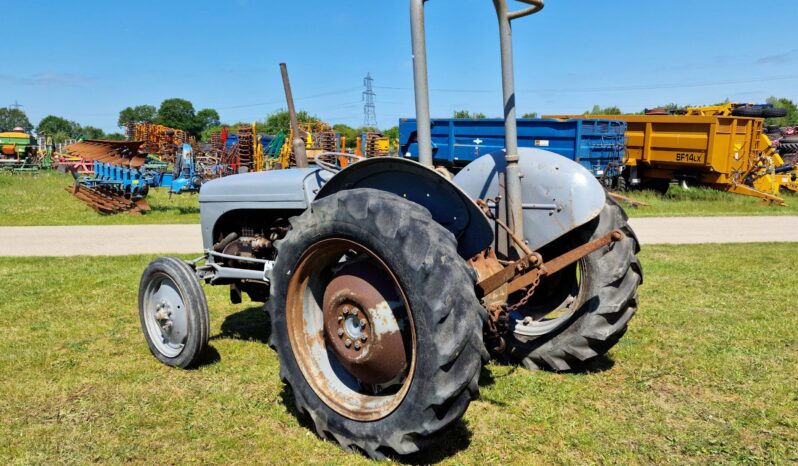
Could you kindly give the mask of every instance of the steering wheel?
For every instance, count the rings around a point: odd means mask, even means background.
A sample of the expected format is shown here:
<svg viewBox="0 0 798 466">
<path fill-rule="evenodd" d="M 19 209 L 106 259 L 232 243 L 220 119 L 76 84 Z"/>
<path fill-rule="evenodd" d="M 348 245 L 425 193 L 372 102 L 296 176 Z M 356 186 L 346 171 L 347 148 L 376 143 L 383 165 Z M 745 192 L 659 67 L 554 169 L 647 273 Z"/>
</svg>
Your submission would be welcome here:
<svg viewBox="0 0 798 466">
<path fill-rule="evenodd" d="M 314 163 L 321 168 L 332 173 L 338 173 L 345 167 L 341 166 L 340 157 L 343 157 L 349 159 L 356 163 L 365 159 L 365 157 L 353 154 L 333 152 L 324 152 L 315 157 Z"/>
</svg>

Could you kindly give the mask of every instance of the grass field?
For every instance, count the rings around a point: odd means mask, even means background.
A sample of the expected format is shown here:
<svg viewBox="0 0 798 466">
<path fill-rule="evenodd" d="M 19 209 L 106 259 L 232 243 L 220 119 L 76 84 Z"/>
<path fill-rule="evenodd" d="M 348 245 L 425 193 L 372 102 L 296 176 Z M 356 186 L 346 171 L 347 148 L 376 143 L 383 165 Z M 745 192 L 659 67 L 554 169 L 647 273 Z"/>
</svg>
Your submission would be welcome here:
<svg viewBox="0 0 798 466">
<path fill-rule="evenodd" d="M 98 214 L 63 190 L 72 183 L 71 175 L 48 172 L 35 175 L 0 175 L 0 226 L 90 225 L 125 224 L 187 224 L 199 222 L 198 196 L 194 195 L 168 196 L 165 189 L 153 190 L 148 198 L 153 211 L 143 216 L 133 216 L 126 214 L 111 216 Z M 686 190 L 674 186 L 665 198 L 653 192 L 631 192 L 628 196 L 646 202 L 651 206 L 636 208 L 626 208 L 631 217 L 680 216 L 760 215 L 798 215 L 798 196 L 786 193 L 787 207 L 768 206 L 753 198 L 706 189 L 696 188 Z"/>
<path fill-rule="evenodd" d="M 487 366 L 481 379 L 482 397 L 434 450 L 411 461 L 457 464 L 719 464 L 784 464 L 798 461 L 798 282 L 793 261 L 796 244 L 669 247 L 649 247 L 642 255 L 647 281 L 641 289 L 641 307 L 622 343 L 584 373 L 548 374 L 494 364 Z M 357 465 L 368 461 L 318 439 L 293 413 L 291 395 L 279 380 L 276 354 L 266 345 L 267 320 L 257 305 L 228 305 L 224 288 L 208 289 L 212 317 L 211 348 L 202 367 L 189 371 L 170 370 L 150 356 L 140 332 L 135 302 L 139 276 L 149 257 L 0 260 L 0 433 L 0 464 L 104 463 L 167 464 L 294 464 L 299 462 Z"/>
<path fill-rule="evenodd" d="M 664 196 L 651 191 L 633 191 L 625 194 L 631 198 L 647 203 L 649 206 L 634 208 L 625 208 L 631 217 L 701 216 L 740 216 L 763 215 L 798 215 L 798 196 L 787 190 L 782 190 L 780 196 L 785 199 L 787 206 L 781 206 L 769 205 L 756 198 L 723 192 L 706 188 L 694 188 L 684 189 L 679 186 L 672 185 L 668 193 Z"/>
<path fill-rule="evenodd" d="M 0 174 L 0 226 L 96 225 L 119 224 L 186 224 L 199 223 L 199 208 L 197 195 L 182 195 L 169 197 L 166 189 L 153 189 L 147 199 L 153 211 L 143 216 L 124 214 L 111 216 L 98 214 L 81 201 L 65 191 L 64 188 L 73 184 L 72 175 L 53 172 L 43 172 L 35 175 L 18 175 Z"/>
</svg>

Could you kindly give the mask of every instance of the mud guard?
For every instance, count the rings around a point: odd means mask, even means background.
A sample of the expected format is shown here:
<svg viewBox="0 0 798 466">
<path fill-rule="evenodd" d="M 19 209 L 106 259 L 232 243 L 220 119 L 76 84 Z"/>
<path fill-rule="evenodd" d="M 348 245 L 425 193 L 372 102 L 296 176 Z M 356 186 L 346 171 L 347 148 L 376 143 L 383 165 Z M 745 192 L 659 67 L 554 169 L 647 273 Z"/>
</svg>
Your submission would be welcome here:
<svg viewBox="0 0 798 466">
<path fill-rule="evenodd" d="M 602 186 L 590 172 L 577 163 L 555 153 L 531 148 L 519 148 L 519 164 L 522 175 L 522 193 L 525 238 L 532 250 L 537 250 L 565 234 L 585 224 L 599 215 L 605 205 L 606 193 Z M 496 199 L 499 195 L 499 174 L 505 171 L 505 154 L 503 150 L 480 157 L 461 170 L 453 180 L 472 199 Z"/>
<path fill-rule="evenodd" d="M 452 233 L 458 241 L 458 254 L 467 259 L 493 244 L 494 236 L 492 224 L 471 198 L 457 186 L 435 171 L 413 161 L 396 158 L 373 158 L 354 164 L 337 174 L 320 188 L 316 198 L 319 199 L 344 190 L 359 188 L 370 188 L 392 193 L 418 204 L 429 210 L 434 220 Z M 393 219 L 385 218 L 389 223 Z"/>
</svg>

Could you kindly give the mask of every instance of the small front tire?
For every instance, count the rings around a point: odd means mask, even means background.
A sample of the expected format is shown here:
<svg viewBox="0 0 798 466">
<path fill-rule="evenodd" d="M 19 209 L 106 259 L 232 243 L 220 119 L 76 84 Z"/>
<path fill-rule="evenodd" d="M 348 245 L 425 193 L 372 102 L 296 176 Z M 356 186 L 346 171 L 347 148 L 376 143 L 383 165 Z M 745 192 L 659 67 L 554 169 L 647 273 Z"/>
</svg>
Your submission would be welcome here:
<svg viewBox="0 0 798 466">
<path fill-rule="evenodd" d="M 209 315 L 207 303 L 203 290 L 192 269 L 182 260 L 172 257 L 161 257 L 150 263 L 145 270 L 140 281 L 138 300 L 140 323 L 148 346 L 153 355 L 161 362 L 171 367 L 188 368 L 195 364 L 207 345 L 209 337 Z"/>
</svg>

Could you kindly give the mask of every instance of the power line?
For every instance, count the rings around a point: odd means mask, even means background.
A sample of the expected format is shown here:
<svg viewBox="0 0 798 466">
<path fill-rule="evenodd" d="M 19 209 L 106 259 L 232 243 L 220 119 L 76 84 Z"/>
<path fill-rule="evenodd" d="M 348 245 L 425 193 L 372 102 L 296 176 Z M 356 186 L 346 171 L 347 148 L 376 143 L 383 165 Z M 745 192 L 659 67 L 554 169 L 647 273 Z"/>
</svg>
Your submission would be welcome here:
<svg viewBox="0 0 798 466">
<path fill-rule="evenodd" d="M 302 101 L 337 95 L 353 92 L 362 89 L 359 87 L 350 88 L 327 92 L 303 97 L 295 98 L 296 101 Z M 272 101 L 248 104 L 244 104 L 222 107 L 216 107 L 217 110 L 225 110 L 256 107 L 274 105 L 284 103 L 285 100 L 279 99 Z"/>
<path fill-rule="evenodd" d="M 10 109 L 21 110 L 24 106 L 18 103 L 19 102 L 15 99 L 14 103 L 10 105 L 9 106 Z"/>
<path fill-rule="evenodd" d="M 531 90 L 528 89 L 516 91 L 519 93 L 555 93 L 608 92 L 617 92 L 647 90 L 707 87 L 727 85 L 748 84 L 766 82 L 794 80 L 798 80 L 798 75 L 782 75 L 741 80 L 712 81 L 651 84 L 623 86 L 599 87 L 550 88 L 548 89 L 544 88 Z M 434 92 L 457 93 L 499 93 L 498 89 L 489 90 L 485 89 L 442 89 L 430 89 Z M 412 91 L 412 88 L 402 87 L 380 86 L 376 86 L 377 89 Z"/>
</svg>

